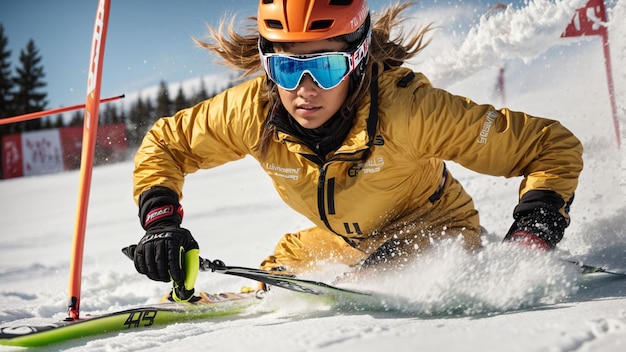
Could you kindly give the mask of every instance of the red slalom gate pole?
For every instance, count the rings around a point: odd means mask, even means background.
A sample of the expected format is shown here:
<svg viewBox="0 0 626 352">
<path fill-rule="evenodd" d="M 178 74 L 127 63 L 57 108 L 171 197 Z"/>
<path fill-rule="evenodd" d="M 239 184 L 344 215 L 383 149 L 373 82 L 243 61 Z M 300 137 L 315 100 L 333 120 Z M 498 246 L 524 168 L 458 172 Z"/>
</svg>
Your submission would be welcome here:
<svg viewBox="0 0 626 352">
<path fill-rule="evenodd" d="M 621 143 L 620 126 L 618 117 L 615 97 L 613 79 L 612 74 L 611 57 L 610 53 L 609 44 L 608 32 L 609 31 L 605 30 L 602 35 L 602 42 L 605 61 L 605 67 L 606 71 L 608 88 L 609 92 L 609 97 L 612 111 L 612 115 L 617 144 L 618 149 L 622 148 L 621 147 Z"/>
<path fill-rule="evenodd" d="M 98 115 L 102 68 L 110 8 L 110 0 L 99 0 L 96 14 L 90 58 L 87 87 L 86 105 L 84 123 L 78 198 L 72 254 L 70 267 L 69 290 L 68 320 L 74 320 L 79 318 L 80 308 L 80 297 L 84 242 L 88 205 L 98 124 Z"/>
<path fill-rule="evenodd" d="M 25 114 L 11 117 L 5 118 L 0 119 L 0 125 L 25 121 L 30 120 L 61 113 L 77 110 L 85 108 L 86 104 L 79 104 L 71 106 L 58 108 L 42 111 Z M 123 93 L 122 95 L 107 98 L 100 100 L 100 103 L 105 103 L 117 100 L 126 97 Z"/>
</svg>

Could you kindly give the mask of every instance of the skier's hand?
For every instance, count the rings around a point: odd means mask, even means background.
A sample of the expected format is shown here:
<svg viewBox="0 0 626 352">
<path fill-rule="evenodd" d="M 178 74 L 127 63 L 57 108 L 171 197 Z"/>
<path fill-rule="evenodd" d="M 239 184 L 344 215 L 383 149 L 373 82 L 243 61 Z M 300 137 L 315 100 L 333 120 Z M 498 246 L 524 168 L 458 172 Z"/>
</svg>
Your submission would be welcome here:
<svg viewBox="0 0 626 352">
<path fill-rule="evenodd" d="M 521 213 L 515 213 L 515 220 L 509 231 L 503 240 L 506 242 L 512 242 L 530 248 L 534 248 L 547 251 L 554 249 L 557 243 L 562 239 L 567 223 L 564 217 L 555 209 L 551 207 L 540 207 Z"/>
<path fill-rule="evenodd" d="M 173 297 L 185 301 L 193 295 L 195 279 L 199 270 L 198 256 L 199 252 L 199 246 L 188 230 L 177 226 L 170 226 L 164 225 L 147 231 L 136 247 L 134 257 L 135 267 L 139 273 L 144 274 L 153 280 L 167 282 L 172 281 L 174 285 Z"/>
<path fill-rule="evenodd" d="M 199 270 L 199 245 L 188 230 L 180 227 L 183 215 L 182 208 L 178 202 L 178 196 L 172 191 L 163 187 L 155 187 L 143 193 L 139 198 L 141 223 L 146 232 L 136 247 L 134 255 L 134 264 L 138 272 L 147 276 L 153 280 L 167 282 L 172 281 L 174 285 L 172 297 L 179 301 L 185 301 L 193 297 L 195 280 Z"/>
</svg>

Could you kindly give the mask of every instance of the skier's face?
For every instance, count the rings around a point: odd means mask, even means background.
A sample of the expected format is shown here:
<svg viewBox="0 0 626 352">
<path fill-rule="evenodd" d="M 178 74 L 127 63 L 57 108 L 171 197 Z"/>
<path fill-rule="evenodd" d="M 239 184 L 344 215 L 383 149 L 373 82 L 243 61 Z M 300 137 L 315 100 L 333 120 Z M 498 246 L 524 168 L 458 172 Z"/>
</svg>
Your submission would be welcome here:
<svg viewBox="0 0 626 352">
<path fill-rule="evenodd" d="M 282 103 L 291 116 L 303 127 L 309 129 L 313 129 L 322 125 L 332 117 L 341 107 L 347 97 L 349 88 L 349 79 L 345 79 L 334 88 L 326 90 L 318 86 L 313 80 L 309 74 L 305 74 L 297 87 L 292 90 L 288 90 L 278 87 L 279 95 Z M 346 44 L 340 41 L 320 40 L 322 41 L 294 43 L 288 45 L 282 49 L 276 49 L 277 53 L 293 55 L 301 55 L 330 52 L 336 52 L 344 50 Z"/>
</svg>

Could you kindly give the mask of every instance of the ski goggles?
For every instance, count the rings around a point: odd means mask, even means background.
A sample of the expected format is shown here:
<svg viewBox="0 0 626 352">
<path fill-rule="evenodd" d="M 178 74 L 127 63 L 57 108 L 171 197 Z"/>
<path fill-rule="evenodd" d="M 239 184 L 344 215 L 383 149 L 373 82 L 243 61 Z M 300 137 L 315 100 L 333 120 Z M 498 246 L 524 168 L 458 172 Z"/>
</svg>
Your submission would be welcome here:
<svg viewBox="0 0 626 352">
<path fill-rule="evenodd" d="M 292 55 L 273 53 L 264 53 L 260 48 L 261 59 L 265 70 L 269 78 L 280 87 L 286 90 L 293 90 L 297 88 L 305 74 L 309 74 L 316 84 L 321 88 L 325 90 L 330 90 L 337 86 L 357 68 L 367 55 L 369 40 L 369 36 L 352 53 L 342 52 L 335 52 L 319 53 L 307 55 Z"/>
</svg>

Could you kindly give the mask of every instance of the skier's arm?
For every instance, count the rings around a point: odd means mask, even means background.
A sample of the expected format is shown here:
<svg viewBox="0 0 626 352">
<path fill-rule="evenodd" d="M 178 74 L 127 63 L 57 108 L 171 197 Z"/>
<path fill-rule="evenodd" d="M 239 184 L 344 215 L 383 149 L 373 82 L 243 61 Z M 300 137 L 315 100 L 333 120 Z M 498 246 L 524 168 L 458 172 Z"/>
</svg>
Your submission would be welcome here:
<svg viewBox="0 0 626 352">
<path fill-rule="evenodd" d="M 476 104 L 468 99 L 429 87 L 416 91 L 415 113 L 424 116 L 421 153 L 448 160 L 452 160 L 472 170 L 488 175 L 511 177 L 522 176 L 519 195 L 519 202 L 514 211 L 515 223 L 505 238 L 514 239 L 513 233 L 526 233 L 537 237 L 551 248 L 561 240 L 565 228 L 569 222 L 569 209 L 583 164 L 581 143 L 572 133 L 557 121 L 528 115 L 506 109 L 496 110 L 493 106 Z"/>
</svg>

